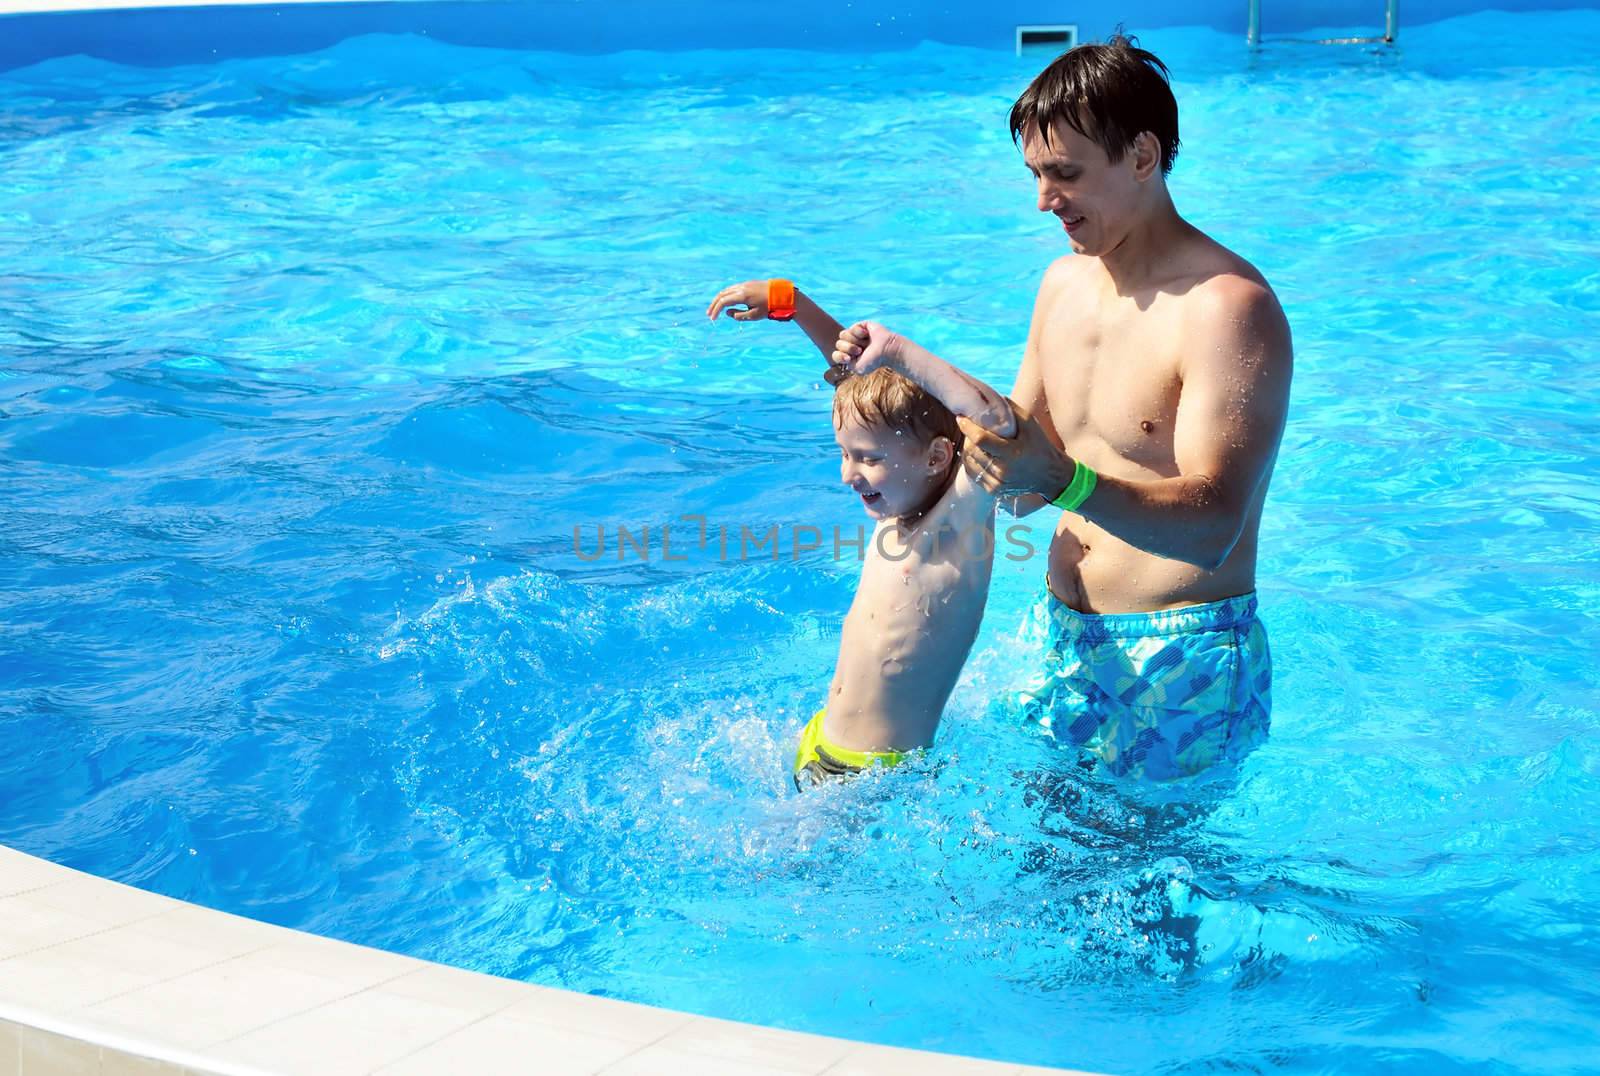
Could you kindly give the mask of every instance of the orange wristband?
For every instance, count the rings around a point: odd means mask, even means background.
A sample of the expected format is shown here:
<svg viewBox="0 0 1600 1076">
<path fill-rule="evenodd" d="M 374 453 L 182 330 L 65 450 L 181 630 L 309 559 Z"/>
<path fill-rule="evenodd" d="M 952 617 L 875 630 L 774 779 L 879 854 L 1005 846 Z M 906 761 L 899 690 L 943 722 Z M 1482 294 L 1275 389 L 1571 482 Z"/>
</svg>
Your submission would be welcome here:
<svg viewBox="0 0 1600 1076">
<path fill-rule="evenodd" d="M 768 317 L 773 320 L 786 321 L 792 319 L 795 314 L 795 291 L 793 283 L 787 279 L 776 278 L 767 280 Z"/>
</svg>

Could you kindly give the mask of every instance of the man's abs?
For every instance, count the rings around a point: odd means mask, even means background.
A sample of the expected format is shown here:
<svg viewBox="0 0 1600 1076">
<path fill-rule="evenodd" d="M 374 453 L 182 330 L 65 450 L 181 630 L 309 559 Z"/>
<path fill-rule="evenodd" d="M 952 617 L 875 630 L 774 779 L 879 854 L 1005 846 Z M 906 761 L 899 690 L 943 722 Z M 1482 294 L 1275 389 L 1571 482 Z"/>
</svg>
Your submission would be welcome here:
<svg viewBox="0 0 1600 1076">
<path fill-rule="evenodd" d="M 1050 546 L 1048 576 L 1050 590 L 1071 608 L 1092 613 L 1144 612 L 1218 600 L 1254 590 L 1256 551 L 1253 519 L 1226 562 L 1213 572 L 1182 561 L 1160 557 L 1136 548 L 1073 513 L 1063 513 Z"/>
</svg>

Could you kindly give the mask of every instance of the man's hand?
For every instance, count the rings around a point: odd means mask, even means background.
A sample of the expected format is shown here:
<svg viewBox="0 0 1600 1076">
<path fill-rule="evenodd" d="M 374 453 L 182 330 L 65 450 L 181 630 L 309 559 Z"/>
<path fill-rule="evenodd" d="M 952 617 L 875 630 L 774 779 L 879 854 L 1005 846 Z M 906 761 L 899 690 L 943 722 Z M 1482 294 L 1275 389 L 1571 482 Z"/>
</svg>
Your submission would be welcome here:
<svg viewBox="0 0 1600 1076">
<path fill-rule="evenodd" d="M 743 321 L 758 321 L 768 318 L 768 280 L 761 279 L 731 285 L 721 290 L 713 299 L 707 311 L 709 319 L 714 320 L 725 311 L 732 318 Z"/>
<path fill-rule="evenodd" d="M 975 483 L 996 496 L 1036 494 L 1049 501 L 1059 494 L 1073 478 L 1074 462 L 1052 442 L 1039 422 L 1015 401 L 1009 402 L 1017 424 L 1016 436 L 1008 439 L 964 417 L 958 416 L 957 421 L 964 435 L 963 466 Z"/>
<path fill-rule="evenodd" d="M 839 375 L 851 374 L 861 376 L 883 366 L 891 366 L 896 335 L 878 323 L 863 320 L 842 331 L 830 360 Z"/>
</svg>

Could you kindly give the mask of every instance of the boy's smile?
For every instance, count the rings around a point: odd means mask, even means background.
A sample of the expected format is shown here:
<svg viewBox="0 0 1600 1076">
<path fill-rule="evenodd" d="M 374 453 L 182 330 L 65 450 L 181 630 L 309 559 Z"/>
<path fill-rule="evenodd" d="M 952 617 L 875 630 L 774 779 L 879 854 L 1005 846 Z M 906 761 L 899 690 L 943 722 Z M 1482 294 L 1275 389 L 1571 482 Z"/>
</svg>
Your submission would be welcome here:
<svg viewBox="0 0 1600 1076">
<path fill-rule="evenodd" d="M 859 496 L 863 507 L 872 519 L 880 520 L 922 514 L 942 492 L 953 456 L 952 447 L 945 438 L 935 438 L 932 444 L 921 444 L 914 436 L 874 424 L 866 424 L 851 416 L 835 427 L 835 436 L 841 452 L 841 480 Z"/>
</svg>

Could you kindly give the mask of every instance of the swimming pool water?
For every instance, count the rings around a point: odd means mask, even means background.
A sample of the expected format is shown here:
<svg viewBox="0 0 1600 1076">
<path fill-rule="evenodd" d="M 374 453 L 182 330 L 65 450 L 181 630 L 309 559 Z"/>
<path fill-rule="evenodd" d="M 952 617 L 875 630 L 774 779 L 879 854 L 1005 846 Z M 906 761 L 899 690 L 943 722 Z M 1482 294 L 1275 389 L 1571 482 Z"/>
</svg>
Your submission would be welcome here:
<svg viewBox="0 0 1600 1076">
<path fill-rule="evenodd" d="M 1028 671 L 1044 559 L 998 563 L 986 624 L 947 716 L 936 763 L 795 797 L 785 771 L 796 733 L 825 690 L 855 567 L 824 549 L 793 556 L 793 526 L 853 529 L 864 520 L 839 484 L 818 360 L 793 327 L 704 322 L 707 299 L 725 282 L 786 273 L 842 318 L 873 316 L 1008 387 L 1039 275 L 1065 249 L 1005 132 L 1006 109 L 1043 58 L 938 46 L 873 55 L 766 51 L 585 57 L 454 48 L 411 37 L 358 38 L 321 53 L 160 71 L 67 57 L 0 77 L 0 731 L 0 841 L 108 877 L 238 913 L 489 972 L 703 1013 L 899 1044 L 1103 1070 L 1584 1069 L 1600 1050 L 1600 671 L 1600 449 L 1600 226 L 1593 178 L 1600 166 L 1600 14 L 1485 15 L 1408 29 L 1394 51 L 1274 44 L 1253 57 L 1235 39 L 1196 29 L 1143 36 L 1174 68 L 1184 139 L 1172 186 L 1186 215 L 1258 264 L 1279 291 L 1297 337 L 1295 396 L 1262 535 L 1260 594 L 1277 666 L 1273 736 L 1224 786 L 1164 799 L 1080 775 L 1067 754 L 995 716 L 988 702 Z M 783 527 L 779 560 L 679 541 L 707 526 Z M 615 527 L 673 524 L 677 559 L 617 557 Z"/>
</svg>

